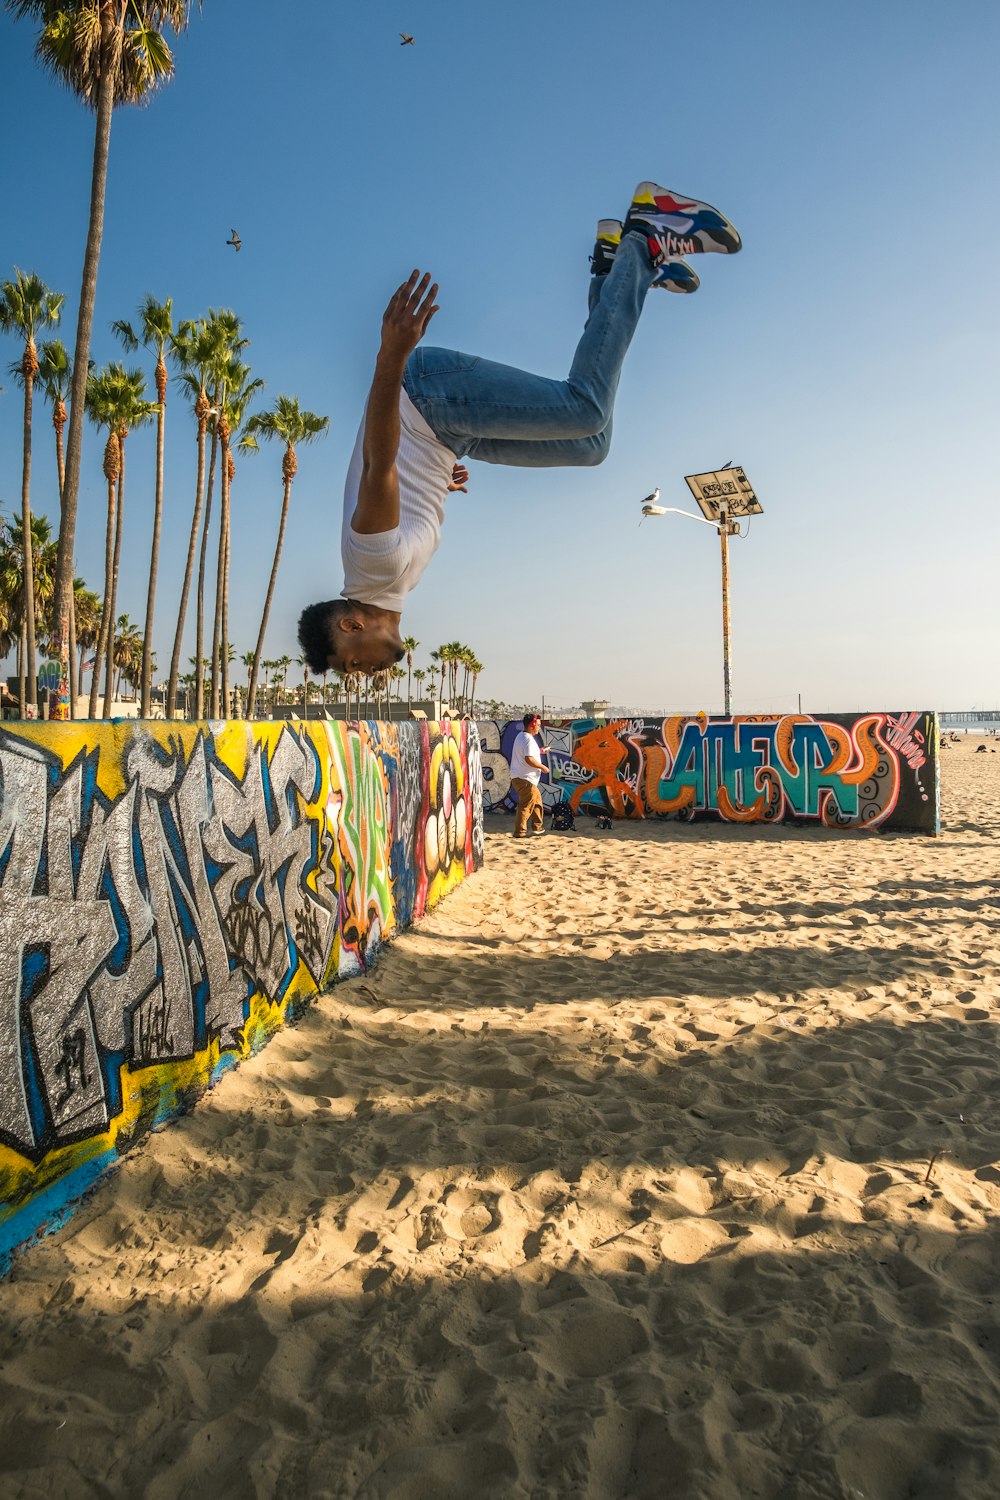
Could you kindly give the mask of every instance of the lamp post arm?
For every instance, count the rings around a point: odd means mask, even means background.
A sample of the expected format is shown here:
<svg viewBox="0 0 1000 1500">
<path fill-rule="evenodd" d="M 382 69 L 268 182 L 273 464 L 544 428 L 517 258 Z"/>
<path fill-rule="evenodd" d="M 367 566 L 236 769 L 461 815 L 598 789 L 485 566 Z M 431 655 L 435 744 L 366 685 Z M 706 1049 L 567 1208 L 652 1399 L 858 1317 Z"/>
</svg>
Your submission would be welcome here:
<svg viewBox="0 0 1000 1500">
<path fill-rule="evenodd" d="M 705 517 L 674 507 L 662 507 L 663 513 L 674 513 L 713 527 L 717 530 L 720 523 L 710 520 Z"/>
</svg>

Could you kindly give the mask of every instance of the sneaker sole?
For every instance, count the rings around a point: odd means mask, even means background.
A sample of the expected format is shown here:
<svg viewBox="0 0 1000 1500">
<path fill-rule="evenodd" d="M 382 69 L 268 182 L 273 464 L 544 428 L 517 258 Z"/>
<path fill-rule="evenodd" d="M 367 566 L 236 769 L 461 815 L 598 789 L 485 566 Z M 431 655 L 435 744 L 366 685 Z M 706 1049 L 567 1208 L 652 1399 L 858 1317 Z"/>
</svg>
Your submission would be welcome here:
<svg viewBox="0 0 1000 1500">
<path fill-rule="evenodd" d="M 698 290 L 701 282 L 696 272 L 682 260 L 675 258 L 666 260 L 659 268 L 654 277 L 651 289 L 660 289 L 676 293 L 690 294 Z"/>
</svg>

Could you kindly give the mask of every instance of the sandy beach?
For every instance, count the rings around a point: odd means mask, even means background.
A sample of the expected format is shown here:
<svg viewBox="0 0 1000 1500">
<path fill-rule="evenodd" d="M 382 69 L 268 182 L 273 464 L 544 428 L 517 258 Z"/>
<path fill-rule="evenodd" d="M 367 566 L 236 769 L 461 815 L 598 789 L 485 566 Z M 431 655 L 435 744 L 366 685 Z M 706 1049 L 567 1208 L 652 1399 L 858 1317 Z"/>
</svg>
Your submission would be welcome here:
<svg viewBox="0 0 1000 1500">
<path fill-rule="evenodd" d="M 681 823 L 620 823 L 514 843 L 509 818 L 487 818 L 486 867 L 386 951 L 371 975 L 337 987 L 181 1121 L 144 1142 L 61 1231 L 19 1258 L 0 1288 L 0 1489 L 5 1497 L 328 1497 L 332 1500 L 640 1500 L 905 1500 L 993 1500 L 1000 1491 L 1000 966 L 1000 760 L 971 737 L 942 754 L 943 834 L 939 839 Z"/>
</svg>

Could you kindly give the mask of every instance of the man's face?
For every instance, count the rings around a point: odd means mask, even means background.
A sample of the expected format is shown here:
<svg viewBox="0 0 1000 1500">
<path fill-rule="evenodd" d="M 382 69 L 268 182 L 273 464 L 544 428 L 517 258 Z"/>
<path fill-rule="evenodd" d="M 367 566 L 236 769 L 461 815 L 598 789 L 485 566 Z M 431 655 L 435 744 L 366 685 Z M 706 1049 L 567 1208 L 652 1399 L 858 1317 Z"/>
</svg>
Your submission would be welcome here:
<svg viewBox="0 0 1000 1500">
<path fill-rule="evenodd" d="M 344 673 L 359 672 L 369 674 L 388 669 L 404 657 L 405 652 L 396 627 L 369 627 L 362 631 L 338 631 L 337 636 L 337 649 L 331 660 L 331 669 Z"/>
<path fill-rule="evenodd" d="M 531 734 L 535 735 L 541 730 L 541 717 L 535 716 L 531 721 L 528 727 Z"/>
</svg>

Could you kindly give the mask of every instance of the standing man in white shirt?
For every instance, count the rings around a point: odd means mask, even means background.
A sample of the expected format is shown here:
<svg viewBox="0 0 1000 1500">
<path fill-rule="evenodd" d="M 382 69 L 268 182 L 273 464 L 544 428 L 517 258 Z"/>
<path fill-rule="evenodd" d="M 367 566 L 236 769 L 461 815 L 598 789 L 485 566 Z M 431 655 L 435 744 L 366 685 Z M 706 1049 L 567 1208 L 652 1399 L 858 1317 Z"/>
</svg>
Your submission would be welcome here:
<svg viewBox="0 0 1000 1500">
<path fill-rule="evenodd" d="M 512 786 L 517 796 L 518 802 L 515 818 L 514 838 L 527 837 L 527 826 L 530 820 L 533 834 L 543 832 L 544 807 L 539 789 L 540 778 L 544 768 L 541 757 L 549 753 L 547 747 L 540 747 L 537 738 L 542 722 L 539 714 L 528 712 L 523 717 L 523 729 L 516 737 L 512 748 L 510 765 Z"/>
<path fill-rule="evenodd" d="M 307 606 L 299 621 L 299 641 L 312 672 L 380 672 L 403 657 L 400 612 L 439 544 L 447 492 L 464 488 L 469 474 L 459 461 L 466 457 L 513 467 L 587 466 L 602 463 L 610 445 L 614 401 L 622 364 L 650 288 L 692 293 L 700 279 L 681 257 L 708 252 L 731 254 L 741 249 L 740 236 L 729 221 L 712 206 L 645 180 L 635 188 L 625 221 L 600 220 L 592 265 L 588 318 L 566 380 L 553 380 L 453 350 L 420 345 L 437 308 L 438 285 L 416 270 L 396 291 L 385 311 L 374 375 L 345 490 L 341 539 L 345 578 L 341 598 Z"/>
</svg>

